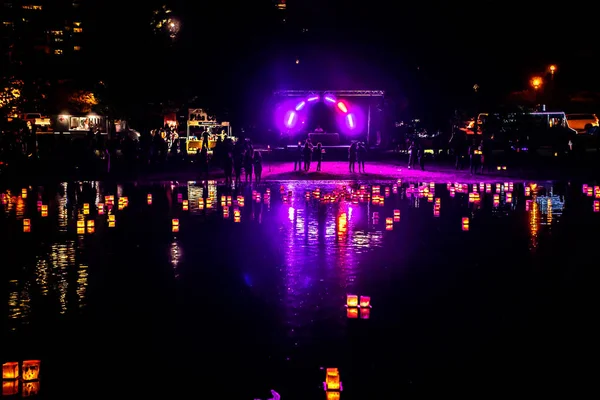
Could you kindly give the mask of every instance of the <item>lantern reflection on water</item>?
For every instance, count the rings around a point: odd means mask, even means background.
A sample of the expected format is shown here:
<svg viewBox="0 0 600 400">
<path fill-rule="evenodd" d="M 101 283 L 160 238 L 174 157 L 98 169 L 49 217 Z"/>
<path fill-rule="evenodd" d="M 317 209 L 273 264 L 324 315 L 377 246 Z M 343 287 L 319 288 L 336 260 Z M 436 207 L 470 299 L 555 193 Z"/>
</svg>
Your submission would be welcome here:
<svg viewBox="0 0 600 400">
<path fill-rule="evenodd" d="M 2 381 L 2 396 L 10 396 L 17 395 L 19 391 L 19 381 L 17 380 L 4 380 L 6 381 Z"/>
<path fill-rule="evenodd" d="M 359 309 L 357 308 L 347 308 L 347 318 L 352 319 L 357 319 L 359 315 Z"/>
<path fill-rule="evenodd" d="M 5 380 L 11 380 L 18 379 L 19 377 L 19 363 L 17 362 L 7 362 L 2 365 L 2 379 Z"/>
<path fill-rule="evenodd" d="M 35 396 L 39 393 L 40 387 L 40 382 L 38 381 L 34 381 L 32 382 L 25 382 L 23 383 L 22 392 L 22 397 L 28 397 Z"/>
<path fill-rule="evenodd" d="M 41 360 L 27 360 L 22 362 L 22 379 L 26 382 L 31 381 L 35 381 L 39 379 L 40 368 Z"/>
<path fill-rule="evenodd" d="M 462 220 L 462 230 L 464 231 L 468 231 L 469 229 L 469 218 L 467 217 L 463 217 Z"/>
<path fill-rule="evenodd" d="M 92 220 L 88 220 L 87 223 L 87 233 L 90 234 L 94 233 L 95 231 L 95 222 Z"/>
<path fill-rule="evenodd" d="M 370 308 L 360 308 L 360 318 L 363 319 L 369 319 L 370 317 Z"/>
<path fill-rule="evenodd" d="M 326 394 L 326 400 L 340 400 L 341 398 L 341 393 L 338 391 L 327 391 Z"/>
</svg>

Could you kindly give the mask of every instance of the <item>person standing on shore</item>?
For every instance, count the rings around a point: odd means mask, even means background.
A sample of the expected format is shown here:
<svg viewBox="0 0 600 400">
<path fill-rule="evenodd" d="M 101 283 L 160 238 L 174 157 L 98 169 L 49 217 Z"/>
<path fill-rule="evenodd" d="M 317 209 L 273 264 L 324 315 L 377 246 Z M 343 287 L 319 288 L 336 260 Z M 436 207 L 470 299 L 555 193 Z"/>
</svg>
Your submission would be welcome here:
<svg viewBox="0 0 600 400">
<path fill-rule="evenodd" d="M 365 162 L 367 150 L 364 142 L 361 142 L 358 146 L 357 153 L 357 157 L 359 173 L 366 173 L 365 168 Z"/>
<path fill-rule="evenodd" d="M 262 156 L 260 151 L 255 151 L 254 154 L 254 171 L 256 184 L 261 182 L 262 174 L 262 167 L 263 169 L 262 162 Z"/>
<path fill-rule="evenodd" d="M 353 142 L 349 148 L 348 152 L 349 166 L 349 170 L 350 174 L 355 172 L 355 166 L 357 158 L 357 142 Z"/>
<path fill-rule="evenodd" d="M 323 156 L 323 154 L 322 143 L 318 142 L 315 151 L 317 163 L 317 172 L 319 172 L 321 171 L 321 167 Z"/>
<path fill-rule="evenodd" d="M 296 153 L 294 156 L 294 171 L 298 170 L 299 172 L 302 168 L 303 152 L 303 148 L 301 142 L 298 142 L 298 147 L 297 145 Z"/>
<path fill-rule="evenodd" d="M 309 172 L 312 157 L 312 153 L 313 151 L 309 140 L 307 139 L 304 146 L 303 150 L 304 162 L 304 168 L 305 172 Z"/>
</svg>

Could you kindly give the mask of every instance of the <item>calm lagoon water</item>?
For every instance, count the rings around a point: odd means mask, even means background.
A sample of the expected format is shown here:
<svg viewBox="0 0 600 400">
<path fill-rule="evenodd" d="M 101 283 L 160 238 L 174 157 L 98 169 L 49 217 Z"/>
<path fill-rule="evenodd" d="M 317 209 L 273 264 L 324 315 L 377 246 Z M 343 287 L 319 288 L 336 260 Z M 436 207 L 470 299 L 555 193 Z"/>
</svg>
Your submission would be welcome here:
<svg viewBox="0 0 600 400">
<path fill-rule="evenodd" d="M 339 367 L 344 388 L 340 399 L 371 399 L 435 393 L 483 393 L 479 390 L 549 392 L 559 387 L 581 388 L 594 381 L 589 366 L 593 359 L 595 317 L 600 213 L 594 212 L 595 193 L 584 193 L 580 184 L 528 184 L 521 182 L 501 182 L 487 186 L 421 182 L 380 182 L 374 185 L 346 182 L 278 182 L 229 191 L 213 182 L 166 182 L 157 185 L 72 182 L 51 186 L 4 189 L 0 205 L 2 324 L 1 362 L 37 359 L 42 361 L 39 396 L 48 398 L 157 395 L 200 398 L 265 399 L 273 388 L 286 400 L 325 399 L 323 367 Z M 355 314 L 345 308 L 347 294 L 370 296 L 372 308 Z"/>
</svg>

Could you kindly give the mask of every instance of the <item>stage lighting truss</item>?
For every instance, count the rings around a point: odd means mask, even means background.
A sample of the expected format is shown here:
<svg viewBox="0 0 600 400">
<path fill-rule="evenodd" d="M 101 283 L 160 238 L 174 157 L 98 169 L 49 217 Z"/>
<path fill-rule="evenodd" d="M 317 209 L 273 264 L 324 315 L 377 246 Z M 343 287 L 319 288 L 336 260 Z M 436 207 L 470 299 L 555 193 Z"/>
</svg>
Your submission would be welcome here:
<svg viewBox="0 0 600 400">
<path fill-rule="evenodd" d="M 322 91 L 290 90 L 283 90 L 274 92 L 275 96 L 286 97 L 303 97 L 308 98 L 316 96 L 320 96 L 324 97 L 328 95 L 335 97 L 384 97 L 384 91 L 378 90 L 328 90 Z"/>
</svg>

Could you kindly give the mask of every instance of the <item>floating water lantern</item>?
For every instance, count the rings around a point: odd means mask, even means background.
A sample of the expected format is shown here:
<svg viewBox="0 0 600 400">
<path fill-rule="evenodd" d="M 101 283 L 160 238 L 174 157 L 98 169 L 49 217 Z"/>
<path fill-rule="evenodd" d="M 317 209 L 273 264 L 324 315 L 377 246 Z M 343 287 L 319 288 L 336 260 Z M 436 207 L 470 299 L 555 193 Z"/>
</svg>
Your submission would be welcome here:
<svg viewBox="0 0 600 400">
<path fill-rule="evenodd" d="M 90 211 L 90 207 L 89 203 L 84 203 L 83 206 L 83 214 L 85 215 L 89 215 Z"/>
<path fill-rule="evenodd" d="M 182 203 L 183 199 L 183 195 L 182 193 L 178 193 L 177 195 L 177 199 L 178 203 Z"/>
<path fill-rule="evenodd" d="M 487 193 L 491 193 L 492 187 L 491 189 L 491 184 L 486 184 L 485 188 L 485 192 Z"/>
<path fill-rule="evenodd" d="M 462 230 L 464 231 L 468 231 L 469 229 L 469 218 L 467 217 L 463 217 L 462 220 Z"/>
<path fill-rule="evenodd" d="M 508 185 L 508 190 L 511 192 L 515 191 L 514 190 L 514 184 L 513 182 L 509 182 Z"/>
<path fill-rule="evenodd" d="M 27 233 L 31 231 L 31 224 L 30 219 L 23 219 L 23 232 L 25 232 Z"/>
<path fill-rule="evenodd" d="M 342 391 L 342 384 L 340 380 L 340 376 L 338 368 L 326 368 L 326 378 L 324 384 L 324 391 Z"/>
<path fill-rule="evenodd" d="M 588 185 L 587 184 L 583 184 L 582 187 L 582 192 L 583 194 L 587 194 Z"/>
<path fill-rule="evenodd" d="M 43 217 L 47 217 L 48 215 L 48 206 L 46 205 L 42 205 L 41 208 L 41 216 Z"/>
<path fill-rule="evenodd" d="M 212 197 L 208 197 L 206 200 L 205 208 L 208 209 L 212 209 L 213 207 L 213 199 Z"/>
<path fill-rule="evenodd" d="M 26 199 L 28 194 L 28 192 L 26 188 L 23 188 L 21 192 L 21 195 L 22 199 Z"/>
<path fill-rule="evenodd" d="M 395 194 L 399 193 L 398 192 L 398 186 L 394 184 L 392 187 L 392 192 Z"/>
<path fill-rule="evenodd" d="M 399 209 L 395 209 L 393 212 L 393 222 L 400 222 L 400 211 Z"/>
<path fill-rule="evenodd" d="M 198 201 L 198 209 L 200 210 L 204 210 L 205 206 L 204 200 L 203 198 L 199 198 Z"/>
<path fill-rule="evenodd" d="M 189 201 L 187 200 L 183 200 L 182 206 L 182 210 L 184 211 L 188 211 L 189 209 Z"/>
<path fill-rule="evenodd" d="M 153 201 L 153 197 L 151 193 L 147 194 L 147 203 L 148 205 L 152 205 Z"/>
<path fill-rule="evenodd" d="M 172 219 L 172 232 L 179 232 L 180 225 L 179 223 L 179 219 Z"/>
<path fill-rule="evenodd" d="M 41 360 L 27 360 L 22 362 L 22 378 L 24 382 L 33 381 L 37 381 L 39 378 Z"/>
<path fill-rule="evenodd" d="M 393 225 L 393 218 L 389 217 L 391 218 L 386 218 L 386 225 Z"/>
<path fill-rule="evenodd" d="M 359 306 L 359 299 L 357 295 L 349 294 L 347 294 L 347 298 L 346 305 L 347 307 L 354 308 Z"/>
<path fill-rule="evenodd" d="M 592 197 L 594 193 L 593 192 L 593 187 L 589 186 L 588 185 L 587 192 L 588 193 L 586 193 L 588 197 Z"/>
<path fill-rule="evenodd" d="M 95 224 L 94 220 L 88 220 L 87 223 L 87 233 L 89 234 L 93 234 L 95 231 Z"/>
<path fill-rule="evenodd" d="M 499 206 L 500 202 L 500 195 L 498 194 L 494 194 L 493 197 L 493 206 L 495 207 Z"/>
<path fill-rule="evenodd" d="M 108 214 L 108 227 L 110 228 L 114 228 L 116 225 L 116 219 L 114 214 L 110 214 L 109 216 Z"/>
<path fill-rule="evenodd" d="M 224 206 L 223 209 L 223 217 L 224 219 L 228 219 L 230 215 L 229 210 L 229 206 Z"/>
<path fill-rule="evenodd" d="M 389 197 L 390 195 L 390 189 L 389 187 L 385 187 L 384 193 L 385 195 L 385 197 Z"/>
<path fill-rule="evenodd" d="M 17 362 L 7 362 L 3 364 L 2 365 L 2 379 L 5 380 L 15 380 L 19 378 L 20 377 L 19 372 L 19 363 Z"/>
<path fill-rule="evenodd" d="M 360 296 L 359 306 L 362 308 L 363 307 L 367 308 L 371 308 L 371 301 L 370 296 Z"/>
<path fill-rule="evenodd" d="M 593 211 L 597 213 L 598 212 L 600 212 L 600 202 L 599 200 L 595 200 L 593 203 Z"/>
<path fill-rule="evenodd" d="M 244 205 L 244 197 L 242 195 L 238 195 L 237 198 L 237 204 L 241 207 L 245 206 Z"/>
<path fill-rule="evenodd" d="M 526 186 L 525 189 L 525 196 L 528 197 L 531 195 L 531 188 L 528 186 Z"/>
<path fill-rule="evenodd" d="M 379 195 L 380 193 L 380 186 L 373 186 L 372 189 L 372 194 L 375 194 Z"/>
<path fill-rule="evenodd" d="M 451 187 L 450 190 L 450 195 L 451 197 L 455 197 L 456 190 L 455 187 Z"/>
<path fill-rule="evenodd" d="M 241 217 L 241 213 L 240 209 L 236 208 L 235 207 L 233 214 L 234 218 L 235 222 L 240 222 Z"/>
<path fill-rule="evenodd" d="M 596 198 L 600 198 L 600 186 L 594 186 L 594 197 Z"/>
<path fill-rule="evenodd" d="M 506 195 L 506 203 L 512 203 L 512 201 L 513 197 L 511 192 L 507 192 Z"/>
</svg>

